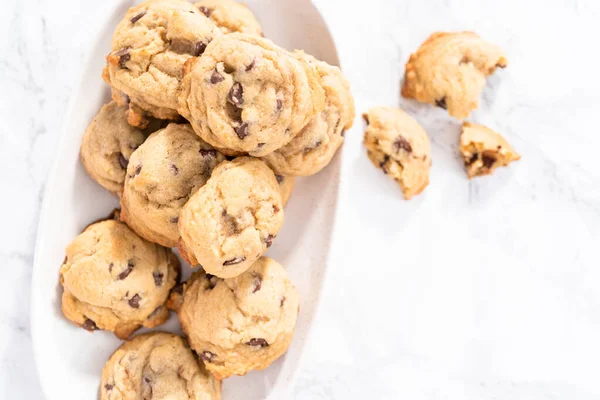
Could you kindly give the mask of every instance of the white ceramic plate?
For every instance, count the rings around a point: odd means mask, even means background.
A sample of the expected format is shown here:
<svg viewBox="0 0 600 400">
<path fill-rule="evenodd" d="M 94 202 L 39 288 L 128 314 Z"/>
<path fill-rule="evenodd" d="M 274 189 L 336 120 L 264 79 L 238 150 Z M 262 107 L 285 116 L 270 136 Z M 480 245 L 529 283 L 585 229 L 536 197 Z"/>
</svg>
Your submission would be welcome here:
<svg viewBox="0 0 600 400">
<path fill-rule="evenodd" d="M 134 1 L 120 0 L 105 16 L 106 21 L 92 48 L 78 87 L 72 97 L 55 165 L 49 177 L 39 226 L 33 273 L 31 322 L 35 357 L 44 392 L 48 400 L 76 400 L 97 399 L 102 366 L 121 342 L 110 333 L 101 331 L 90 333 L 69 323 L 60 312 L 61 287 L 58 282 L 58 273 L 66 245 L 91 222 L 105 216 L 118 205 L 117 199 L 104 190 L 87 176 L 79 160 L 80 137 L 103 103 L 109 100 L 109 90 L 100 77 L 114 27 Z M 290 202 L 285 211 L 285 224 L 269 254 L 286 267 L 301 296 L 301 310 L 293 342 L 287 354 L 264 371 L 254 371 L 243 377 L 230 378 L 223 383 L 224 399 L 282 399 L 298 369 L 321 295 L 337 196 L 340 158 L 336 157 L 330 166 L 317 175 L 306 179 L 298 179 Z M 262 23 L 266 36 L 285 48 L 298 48 L 333 64 L 338 64 L 335 47 L 323 19 L 309 0 L 251 0 L 246 2 Z M 173 314 L 168 323 L 159 329 L 179 332 L 176 318 Z M 184 278 L 192 271 L 185 265 Z"/>
</svg>

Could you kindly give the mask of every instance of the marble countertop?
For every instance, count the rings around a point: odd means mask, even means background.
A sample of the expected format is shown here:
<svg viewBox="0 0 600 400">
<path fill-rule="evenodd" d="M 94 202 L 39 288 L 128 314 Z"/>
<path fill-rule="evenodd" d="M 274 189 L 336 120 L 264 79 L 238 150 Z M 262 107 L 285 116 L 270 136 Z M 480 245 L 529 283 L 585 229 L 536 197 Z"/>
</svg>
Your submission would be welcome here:
<svg viewBox="0 0 600 400">
<path fill-rule="evenodd" d="M 303 366 L 290 397 L 296 399 L 524 399 L 600 400 L 600 171 L 597 154 L 600 143 L 597 120 L 600 109 L 600 56 L 595 39 L 600 37 L 600 2 L 592 0 L 380 0 L 362 1 L 317 0 L 337 42 L 344 69 L 352 84 L 358 112 L 379 104 L 403 106 L 422 123 L 432 138 L 431 186 L 418 198 L 406 203 L 391 181 L 370 166 L 361 144 L 360 129 L 347 140 L 343 156 L 352 166 L 343 171 L 339 214 L 348 224 L 343 246 L 334 246 L 337 262 L 328 279 L 329 285 Z M 37 223 L 48 169 L 53 160 L 64 112 L 96 25 L 95 16 L 106 3 L 75 0 L 3 0 L 0 18 L 0 80 L 0 117 L 3 123 L 0 151 L 4 220 L 0 232 L 0 251 L 3 278 L 0 283 L 0 398 L 43 399 L 32 354 L 29 318 L 30 281 Z M 407 57 L 432 31 L 472 29 L 508 51 L 510 67 L 489 79 L 480 108 L 471 118 L 504 133 L 523 159 L 489 178 L 467 181 L 456 151 L 460 125 L 442 111 L 399 98 L 400 82 Z"/>
</svg>

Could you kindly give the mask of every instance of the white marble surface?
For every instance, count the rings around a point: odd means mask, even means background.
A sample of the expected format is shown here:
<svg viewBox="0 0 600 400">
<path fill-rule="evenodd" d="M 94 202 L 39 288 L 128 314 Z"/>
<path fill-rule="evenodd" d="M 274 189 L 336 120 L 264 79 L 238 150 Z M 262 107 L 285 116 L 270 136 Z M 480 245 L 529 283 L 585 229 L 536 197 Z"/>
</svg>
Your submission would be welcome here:
<svg viewBox="0 0 600 400">
<path fill-rule="evenodd" d="M 327 282 L 328 289 L 304 364 L 290 397 L 298 400 L 319 399 L 600 399 L 600 172 L 597 155 L 600 142 L 597 121 L 600 110 L 600 59 L 597 42 L 600 35 L 600 1 L 584 0 L 376 0 L 364 1 L 318 0 L 336 38 L 346 73 L 352 82 L 359 112 L 378 104 L 403 105 L 425 126 L 433 141 L 433 163 L 430 188 L 412 202 L 401 201 L 398 189 L 366 160 L 358 126 L 345 145 L 339 228 L 343 225 L 333 247 L 335 263 Z M 0 203 L 5 215 L 0 230 L 0 254 L 2 268 L 0 314 L 0 399 L 43 399 L 32 355 L 29 322 L 30 277 L 37 222 L 47 171 L 53 159 L 65 107 L 96 25 L 95 18 L 106 3 L 74 0 L 53 1 L 3 0 L 0 6 L 0 97 L 0 174 L 3 188 Z M 468 182 L 457 157 L 458 124 L 440 110 L 399 99 L 399 86 L 405 60 L 432 31 L 472 29 L 507 49 L 511 66 L 490 79 L 480 109 L 471 118 L 504 133 L 524 159 L 491 177 Z"/>
</svg>

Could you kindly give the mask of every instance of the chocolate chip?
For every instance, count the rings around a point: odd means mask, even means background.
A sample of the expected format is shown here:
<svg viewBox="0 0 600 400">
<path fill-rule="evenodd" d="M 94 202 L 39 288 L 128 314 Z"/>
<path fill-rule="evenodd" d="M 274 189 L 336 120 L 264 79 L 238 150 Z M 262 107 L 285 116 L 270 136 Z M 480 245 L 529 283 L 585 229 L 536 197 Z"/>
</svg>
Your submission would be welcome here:
<svg viewBox="0 0 600 400">
<path fill-rule="evenodd" d="M 262 283 L 262 278 L 259 276 L 255 276 L 254 283 L 254 288 L 252 292 L 253 293 L 255 293 L 261 289 Z"/>
<path fill-rule="evenodd" d="M 225 79 L 218 71 L 214 70 L 211 76 L 210 80 L 211 84 L 214 84 L 222 82 Z"/>
<path fill-rule="evenodd" d="M 243 88 L 241 84 L 242 83 L 237 82 L 235 83 L 234 83 L 230 90 L 227 98 L 228 102 L 235 106 L 239 108 L 243 103 L 244 102 L 243 97 Z"/>
<path fill-rule="evenodd" d="M 281 99 L 277 99 L 277 104 L 276 102 L 277 106 L 275 107 L 277 107 L 277 111 L 280 111 L 283 107 L 283 100 Z"/>
<path fill-rule="evenodd" d="M 345 130 L 342 130 L 340 134 L 341 134 L 342 137 L 345 137 Z"/>
<path fill-rule="evenodd" d="M 171 217 L 170 220 L 171 223 L 178 223 L 179 219 L 179 216 L 174 216 L 176 217 Z"/>
<path fill-rule="evenodd" d="M 257 149 L 259 149 L 263 147 L 266 143 L 260 142 L 262 143 L 258 143 L 257 145 Z"/>
<path fill-rule="evenodd" d="M 435 101 L 436 106 L 441 107 L 439 108 L 447 109 L 446 98 L 447 97 L 443 97 L 443 98 L 436 100 Z"/>
<path fill-rule="evenodd" d="M 245 71 L 248 72 L 254 68 L 256 64 L 256 59 L 253 59 L 251 63 L 246 66 Z"/>
<path fill-rule="evenodd" d="M 203 42 L 197 42 L 195 45 L 194 50 L 194 54 L 195 56 L 199 56 L 203 54 L 207 46 L 207 44 Z"/>
<path fill-rule="evenodd" d="M 280 301 L 280 307 L 283 307 L 284 303 L 285 303 L 286 297 L 282 297 Z"/>
<path fill-rule="evenodd" d="M 164 275 L 162 272 L 156 271 L 153 273 L 154 282 L 156 287 L 160 287 L 162 285 L 163 281 Z"/>
<path fill-rule="evenodd" d="M 125 105 L 129 105 L 130 101 L 130 97 L 126 94 L 125 93 L 121 93 L 121 95 L 125 104 Z M 136 147 L 137 149 L 137 146 Z"/>
<path fill-rule="evenodd" d="M 135 294 L 128 302 L 129 306 L 133 308 L 139 308 L 139 303 L 141 299 L 142 298 L 138 295 L 140 294 Z"/>
<path fill-rule="evenodd" d="M 143 17 L 146 13 L 146 11 L 144 11 L 140 13 L 131 18 L 130 21 L 133 25 L 134 24 Z"/>
<path fill-rule="evenodd" d="M 284 180 L 284 176 L 280 175 L 278 175 L 276 174 L 275 176 L 278 183 L 281 184 L 283 181 Z"/>
<path fill-rule="evenodd" d="M 402 149 L 409 153 L 412 152 L 412 147 L 408 140 L 401 136 L 397 137 L 399 138 L 396 138 L 393 144 L 396 151 L 397 152 L 399 152 L 401 148 Z"/>
<path fill-rule="evenodd" d="M 131 272 L 135 265 L 134 261 L 133 260 L 129 260 L 127 266 L 128 267 L 117 276 L 117 279 L 122 280 L 126 278 Z"/>
<path fill-rule="evenodd" d="M 204 6 L 200 6 L 199 9 L 206 17 L 210 17 L 210 16 L 212 13 L 212 9 L 209 8 Z"/>
<path fill-rule="evenodd" d="M 462 57 L 462 58 L 459 63 L 460 65 L 467 64 L 469 63 L 469 59 L 466 57 Z"/>
<path fill-rule="evenodd" d="M 265 339 L 259 338 L 254 338 L 245 344 L 252 346 L 256 346 L 265 347 L 269 346 L 269 345 Z"/>
<path fill-rule="evenodd" d="M 131 56 L 129 52 L 130 48 L 129 47 L 125 47 L 113 53 L 113 56 L 119 57 L 119 61 L 118 64 L 120 68 L 126 68 L 125 63 L 131 59 Z"/>
<path fill-rule="evenodd" d="M 467 160 L 467 165 L 471 165 L 476 161 L 478 160 L 478 155 L 476 152 L 475 155 L 474 153 L 468 161 Z"/>
<path fill-rule="evenodd" d="M 248 123 L 244 122 L 238 127 L 234 128 L 235 133 L 236 133 L 240 140 L 242 140 L 249 135 Z"/>
<path fill-rule="evenodd" d="M 235 257 L 235 258 L 228 260 L 227 259 L 224 263 L 223 261 L 223 266 L 229 266 L 241 263 L 245 261 L 247 259 L 244 257 Z"/>
<path fill-rule="evenodd" d="M 366 124 L 369 125 L 370 122 L 367 114 L 363 114 L 363 118 Z"/>
<path fill-rule="evenodd" d="M 319 147 L 322 143 L 322 141 L 320 140 L 310 146 L 304 148 L 303 153 L 306 154 L 310 152 Z"/>
<path fill-rule="evenodd" d="M 213 360 L 216 356 L 215 354 L 209 351 L 204 351 L 200 354 L 200 358 L 205 361 L 208 362 L 212 362 Z"/>
<path fill-rule="evenodd" d="M 279 212 L 280 210 L 278 206 L 274 205 L 273 206 L 273 213 L 275 214 Z"/>
<path fill-rule="evenodd" d="M 217 151 L 213 149 L 200 149 L 199 153 L 204 157 L 216 157 L 217 155 Z"/>
<path fill-rule="evenodd" d="M 98 328 L 94 321 L 88 318 L 87 317 L 84 323 L 83 322 L 82 328 L 88 331 L 91 331 L 98 330 Z"/>
<path fill-rule="evenodd" d="M 109 265 L 108 270 L 109 268 L 109 273 L 111 273 L 114 266 L 114 263 L 111 262 Z"/>
<path fill-rule="evenodd" d="M 126 170 L 128 164 L 128 160 L 124 157 L 122 153 L 119 153 L 119 163 L 122 168 Z"/>
<path fill-rule="evenodd" d="M 496 160 L 494 157 L 484 154 L 482 156 L 482 161 L 485 167 L 489 169 L 489 167 L 490 169 Z"/>
<path fill-rule="evenodd" d="M 380 163 L 380 167 L 386 175 L 388 173 L 385 167 L 387 162 L 389 161 L 390 157 L 387 155 L 386 154 L 384 158 Z"/>
<path fill-rule="evenodd" d="M 137 165 L 135 169 L 135 175 L 139 175 L 142 169 L 142 165 L 140 164 L 141 165 Z"/>
<path fill-rule="evenodd" d="M 276 237 L 270 234 L 269 234 L 265 240 L 266 246 L 268 248 L 272 245 L 273 239 Z"/>
<path fill-rule="evenodd" d="M 150 383 L 152 381 L 147 377 L 145 375 L 144 380 L 146 383 Z"/>
<path fill-rule="evenodd" d="M 106 391 L 111 391 L 113 389 L 114 385 L 112 384 L 105 384 L 105 386 L 104 387 Z"/>
<path fill-rule="evenodd" d="M 169 167 L 170 172 L 174 175 L 178 175 L 179 171 L 178 167 L 174 164 L 170 164 Z"/>
<path fill-rule="evenodd" d="M 206 274 L 206 278 L 208 279 L 208 285 L 209 283 L 208 289 L 211 290 L 215 287 L 219 280 L 219 278 L 210 274 Z"/>
</svg>

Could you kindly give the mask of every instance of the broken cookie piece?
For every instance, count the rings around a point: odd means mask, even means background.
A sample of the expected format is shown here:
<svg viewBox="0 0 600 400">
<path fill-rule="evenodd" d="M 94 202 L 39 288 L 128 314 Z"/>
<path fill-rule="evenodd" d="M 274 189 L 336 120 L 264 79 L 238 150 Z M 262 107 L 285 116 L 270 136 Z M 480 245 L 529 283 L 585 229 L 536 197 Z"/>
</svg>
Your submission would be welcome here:
<svg viewBox="0 0 600 400">
<path fill-rule="evenodd" d="M 462 132 L 460 138 L 460 151 L 462 155 L 469 178 L 479 176 L 492 174 L 495 169 L 500 166 L 506 166 L 510 163 L 520 159 L 520 155 L 516 153 L 510 144 L 498 133 L 482 125 L 464 122 Z"/>
<path fill-rule="evenodd" d="M 429 184 L 429 172 L 431 164 L 429 139 L 425 131 L 418 122 L 401 109 L 389 107 L 375 107 L 363 115 L 367 125 L 364 136 L 364 142 L 369 157 L 375 166 L 381 169 L 399 183 L 407 200 L 420 193 Z"/>
</svg>

